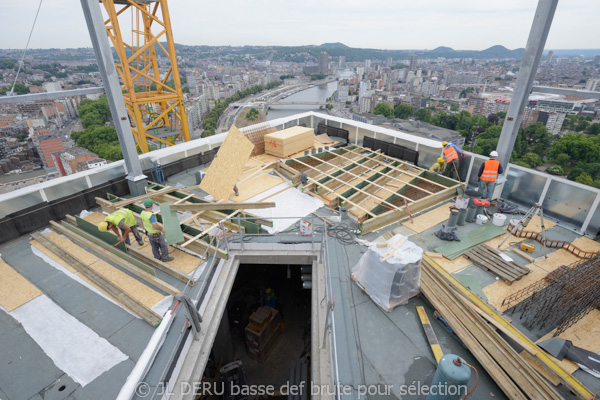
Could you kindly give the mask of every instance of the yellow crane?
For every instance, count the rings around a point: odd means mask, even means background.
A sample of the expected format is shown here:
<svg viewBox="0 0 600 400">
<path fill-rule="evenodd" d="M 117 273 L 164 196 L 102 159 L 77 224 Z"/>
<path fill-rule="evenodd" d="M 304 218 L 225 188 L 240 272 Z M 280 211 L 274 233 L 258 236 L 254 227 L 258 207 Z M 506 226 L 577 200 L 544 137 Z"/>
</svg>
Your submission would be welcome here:
<svg viewBox="0 0 600 400">
<path fill-rule="evenodd" d="M 116 64 L 116 69 L 123 84 L 122 90 L 138 152 L 145 153 L 149 151 L 148 140 L 152 140 L 160 147 L 174 145 L 178 137 L 188 142 L 190 138 L 183 97 L 182 87 L 177 62 L 175 46 L 173 38 L 167 0 L 100 0 L 108 16 L 105 22 L 106 32 L 116 51 L 119 60 Z M 161 78 L 159 67 L 166 71 Z"/>
</svg>

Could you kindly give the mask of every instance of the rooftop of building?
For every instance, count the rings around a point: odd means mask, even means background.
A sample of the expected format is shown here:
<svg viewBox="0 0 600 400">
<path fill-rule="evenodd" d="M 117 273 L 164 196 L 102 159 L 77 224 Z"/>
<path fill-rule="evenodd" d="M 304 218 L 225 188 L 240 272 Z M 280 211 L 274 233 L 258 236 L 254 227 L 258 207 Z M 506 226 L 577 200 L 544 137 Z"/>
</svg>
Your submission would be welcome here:
<svg viewBox="0 0 600 400">
<path fill-rule="evenodd" d="M 175 303 L 163 286 L 149 285 L 108 258 L 103 247 L 73 245 L 46 227 L 68 237 L 66 232 L 48 224 L 49 220 L 63 220 L 68 213 L 95 224 L 104 217 L 97 213 L 110 210 L 110 201 L 97 203 L 94 197 L 119 196 L 115 201 L 128 197 L 123 161 L 0 195 L 0 251 L 2 258 L 25 282 L 11 274 L 11 279 L 30 290 L 22 305 L 0 313 L 0 359 L 9 361 L 0 365 L 0 399 L 78 398 L 115 399 L 137 362 L 143 362 L 157 332 L 166 331 L 165 340 L 142 377 L 151 389 L 167 376 L 172 382 L 201 374 L 206 365 L 214 369 L 208 358 L 213 340 L 224 332 L 216 332 L 237 271 L 265 264 L 313 265 L 312 342 L 313 359 L 320 359 L 320 380 L 348 386 L 351 394 L 341 398 L 355 398 L 359 385 L 382 384 L 393 385 L 389 398 L 401 398 L 401 385 L 430 383 L 437 364 L 415 309 L 424 306 L 443 351 L 463 357 L 479 371 L 479 384 L 471 398 L 507 398 L 470 351 L 433 316 L 434 308 L 420 295 L 386 313 L 352 279 L 352 270 L 368 247 L 342 239 L 345 231 L 323 237 L 316 228 L 314 237 L 301 236 L 293 224 L 275 233 L 231 235 L 227 241 L 214 241 L 222 251 L 230 253 L 227 260 L 206 253 L 202 259 L 172 247 L 175 268 L 194 277 L 194 287 L 166 273 L 134 251 L 132 260 L 155 268 L 155 277 L 195 299 L 203 317 L 199 341 L 188 339 L 187 315 L 182 306 L 171 316 L 167 310 Z M 514 203 L 524 212 L 537 203 L 542 203 L 549 239 L 576 242 L 590 251 L 600 251 L 600 245 L 593 240 L 600 229 L 599 190 L 519 166 L 509 165 L 501 198 Z M 226 135 L 221 134 L 140 155 L 144 171 L 150 178 L 154 161 L 160 160 L 166 181 L 150 188 L 155 191 L 167 186 L 177 190 L 159 202 L 185 197 L 187 192 L 203 200 L 208 194 L 196 187 L 198 172 L 207 168 Z M 503 297 L 544 276 L 552 268 L 573 259 L 560 250 L 548 249 L 549 260 L 545 260 L 539 244 L 531 255 L 535 260 L 532 264 L 513 252 L 523 239 L 508 238 L 503 252 L 533 272 L 510 286 L 462 257 L 439 264 L 483 300 L 498 308 Z M 418 165 L 427 168 L 440 156 L 441 142 L 396 129 L 366 124 L 310 111 L 263 124 L 279 130 L 300 124 L 316 129 L 319 123 L 347 130 L 350 148 L 367 157 L 373 152 L 362 147 L 368 137 L 419 151 Z M 53 255 L 40 253 L 39 243 L 45 236 L 91 266 L 105 262 L 130 277 L 122 279 L 124 292 L 137 295 L 141 290 L 148 295 L 138 299 L 164 319 L 158 329 L 97 289 Z M 446 220 L 454 199 L 443 199 L 413 213 L 414 223 L 408 217 L 358 237 L 371 242 L 389 232 L 403 235 L 426 252 L 436 252 L 444 242 L 433 235 Z M 277 195 L 279 185 L 266 190 L 256 189 L 257 201 L 272 194 L 277 207 L 269 214 L 259 216 L 277 222 L 277 216 L 314 218 L 307 209 L 285 207 L 288 200 L 278 196 L 297 191 L 298 201 L 313 202 L 312 208 L 320 217 L 336 219 L 340 213 L 293 188 Z M 269 383 L 268 372 L 278 368 L 286 371 L 301 357 L 292 342 L 279 341 L 270 356 L 275 362 L 262 364 L 244 357 L 249 383 Z M 472 190 L 477 182 L 476 172 L 486 158 L 470 153 L 458 170 L 459 178 Z M 71 352 L 92 344 L 103 347 L 107 356 L 78 361 Z M 281 291 L 281 312 L 289 333 L 295 330 L 292 315 L 297 311 Z M 534 342 L 551 330 L 528 330 L 514 314 L 504 314 Z M 594 392 L 600 389 L 598 379 L 579 369 L 571 374 Z M 332 331 L 321 350 L 328 300 L 333 300 Z M 462 239 L 482 227 L 473 223 L 458 227 L 457 233 Z M 362 229 L 352 216 L 341 222 L 350 230 Z M 576 398 L 562 384 L 556 388 L 564 398 Z M 97 364 L 97 371 L 77 371 L 86 362 Z M 69 322 L 75 325 L 79 337 L 61 329 Z M 381 166 L 393 165 L 394 157 L 382 156 Z M 263 167 L 258 164 L 244 172 L 248 175 Z M 313 218 L 313 227 L 321 227 L 323 221 Z M 499 236 L 487 242 L 490 246 L 499 244 Z M 272 172 L 268 180 L 283 179 Z M 31 241 L 33 231 L 43 235 Z M 149 253 L 147 242 L 139 250 Z M 240 185 L 241 195 L 250 188 Z M 473 376 L 468 388 L 476 384 Z M 238 223 L 231 217 L 232 228 Z M 189 213 L 180 218 L 190 220 Z"/>
</svg>

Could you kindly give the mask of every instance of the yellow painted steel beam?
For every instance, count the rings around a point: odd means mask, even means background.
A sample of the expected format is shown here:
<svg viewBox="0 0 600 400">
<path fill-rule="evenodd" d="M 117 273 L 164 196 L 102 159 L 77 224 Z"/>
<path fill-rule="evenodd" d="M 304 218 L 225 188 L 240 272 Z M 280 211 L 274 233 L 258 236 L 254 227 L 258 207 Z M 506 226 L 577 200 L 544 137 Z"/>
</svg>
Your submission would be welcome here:
<svg viewBox="0 0 600 400">
<path fill-rule="evenodd" d="M 423 325 L 424 330 L 430 346 L 438 364 L 444 355 L 442 350 L 439 344 L 437 337 L 434 332 L 424 308 L 421 305 L 416 307 L 422 325 Z"/>
<path fill-rule="evenodd" d="M 461 284 L 455 277 L 446 271 L 431 258 L 423 253 L 423 259 L 435 269 L 451 287 L 452 287 L 478 307 L 490 317 L 514 335 L 529 347 L 537 352 L 535 357 L 553 371 L 558 379 L 581 399 L 591 400 L 594 398 L 594 394 L 578 380 L 564 370 L 542 351 L 538 351 L 539 349 L 537 345 L 494 310 L 489 305 L 468 289 Z"/>
<path fill-rule="evenodd" d="M 115 5 L 115 0 L 101 0 L 108 17 L 105 21 L 106 33 L 116 50 L 119 61 L 115 63 L 119 75 L 123 83 L 124 97 L 137 147 L 143 154 L 149 151 L 148 140 L 172 146 L 178 138 L 189 141 L 190 137 L 177 61 L 167 0 L 159 0 L 146 4 L 133 0 L 126 0 L 126 5 L 121 2 Z M 155 137 L 152 131 L 157 128 L 171 128 L 175 134 L 167 140 Z M 167 72 L 161 77 L 157 56 L 161 50 L 168 59 Z M 121 26 L 127 26 L 131 33 L 130 40 Z M 168 79 L 173 79 L 174 89 L 167 85 Z M 131 21 L 125 21 L 129 14 L 126 10 L 130 10 Z M 166 41 L 166 48 L 160 41 Z M 152 88 L 153 83 L 157 88 Z"/>
</svg>

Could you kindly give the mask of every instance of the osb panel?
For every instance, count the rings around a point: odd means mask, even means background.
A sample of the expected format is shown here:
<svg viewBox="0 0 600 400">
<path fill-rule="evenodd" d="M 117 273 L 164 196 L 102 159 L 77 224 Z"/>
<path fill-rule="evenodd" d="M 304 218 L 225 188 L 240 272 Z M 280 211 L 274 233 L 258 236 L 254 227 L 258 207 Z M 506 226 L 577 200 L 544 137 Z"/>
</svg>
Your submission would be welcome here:
<svg viewBox="0 0 600 400">
<path fill-rule="evenodd" d="M 101 222 L 103 222 L 106 217 L 107 216 L 102 213 L 98 212 L 95 212 L 89 215 L 84 218 L 83 219 L 87 221 L 96 225 L 97 225 Z"/>
<path fill-rule="evenodd" d="M 403 225 L 417 233 L 421 233 L 428 229 L 441 223 L 447 220 L 450 216 L 450 212 L 448 204 L 444 204 L 438 207 L 415 218 L 414 219 L 414 225 L 410 220 L 410 219 L 404 222 Z"/>
<path fill-rule="evenodd" d="M 567 266 L 582 259 L 578 257 L 564 249 L 559 249 L 549 254 L 547 260 L 543 256 L 537 259 L 534 264 L 547 272 L 550 272 L 563 265 Z"/>
<path fill-rule="evenodd" d="M 324 133 L 315 136 L 315 141 L 320 143 L 324 145 L 327 145 L 337 143 L 329 137 L 326 133 Z"/>
<path fill-rule="evenodd" d="M 53 232 L 45 236 L 48 240 L 52 241 L 55 244 L 60 248 L 68 253 L 74 257 L 79 261 L 85 265 L 88 266 L 98 261 L 100 259 L 98 257 L 86 251 L 66 238 L 54 232 Z"/>
<path fill-rule="evenodd" d="M 277 161 L 280 158 L 266 154 L 263 153 L 252 157 L 252 159 L 253 159 L 264 165 L 272 163 Z"/>
<path fill-rule="evenodd" d="M 10 312 L 26 303 L 42 294 L 42 292 L 16 271 L 2 260 L 0 260 L 0 305 L 9 312 Z"/>
<path fill-rule="evenodd" d="M 442 267 L 445 271 L 449 273 L 453 273 L 463 269 L 473 264 L 470 260 L 463 256 L 461 256 L 453 260 L 450 260 L 442 256 L 440 257 L 436 257 L 432 258 L 436 263 Z"/>
<path fill-rule="evenodd" d="M 230 200 L 234 202 L 243 202 L 278 185 L 284 182 L 281 178 L 264 173 L 256 176 L 240 184 L 238 184 L 239 196 L 231 195 Z"/>
<path fill-rule="evenodd" d="M 595 309 L 576 323 L 570 327 L 558 337 L 572 341 L 575 346 L 597 353 L 600 352 L 600 310 Z M 580 367 L 575 363 L 566 359 L 559 361 L 555 358 L 551 356 L 551 358 L 568 372 L 571 374 Z M 555 329 L 537 341 L 540 342 L 546 340 L 553 336 Z"/>
<path fill-rule="evenodd" d="M 212 162 L 200 186 L 200 188 L 218 200 L 223 201 L 229 198 L 244 166 L 249 158 L 254 146 L 235 126 L 232 126 L 217 154 L 217 156 Z"/>
<path fill-rule="evenodd" d="M 91 266 L 92 269 L 114 284 L 116 286 L 124 292 L 148 308 L 151 308 L 165 297 L 147 286 L 103 261 L 99 261 Z"/>
<path fill-rule="evenodd" d="M 169 245 L 169 256 L 174 258 L 174 260 L 166 263 L 171 267 L 180 271 L 186 274 L 188 274 L 194 270 L 197 267 L 200 260 L 199 258 L 192 255 L 184 252 Z M 138 247 L 137 244 L 134 245 L 137 250 L 150 256 L 153 257 L 151 247 L 149 243 L 145 243 L 143 247 Z"/>
<path fill-rule="evenodd" d="M 586 237 L 581 237 L 572 242 L 572 244 L 584 251 L 591 252 L 599 252 L 600 250 L 600 243 L 597 242 Z"/>
<path fill-rule="evenodd" d="M 509 308 L 502 305 L 503 300 L 507 297 L 544 278 L 548 272 L 533 264 L 526 265 L 526 267 L 533 271 L 528 274 L 523 276 L 520 280 L 514 281 L 511 285 L 507 285 L 503 280 L 499 280 L 483 288 L 483 292 L 487 298 L 490 305 L 501 311 L 505 311 Z"/>
<path fill-rule="evenodd" d="M 35 247 L 47 256 L 57 263 L 61 265 L 72 273 L 77 274 L 78 272 L 75 268 L 65 262 L 59 257 L 36 240 L 31 240 L 29 243 Z"/>
</svg>

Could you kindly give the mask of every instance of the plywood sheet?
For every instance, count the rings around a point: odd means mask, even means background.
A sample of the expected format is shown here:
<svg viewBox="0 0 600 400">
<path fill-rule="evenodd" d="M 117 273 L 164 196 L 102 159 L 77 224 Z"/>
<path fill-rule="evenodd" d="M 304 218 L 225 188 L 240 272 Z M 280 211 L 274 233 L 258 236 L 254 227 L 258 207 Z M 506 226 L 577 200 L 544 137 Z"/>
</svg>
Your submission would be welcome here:
<svg viewBox="0 0 600 400">
<path fill-rule="evenodd" d="M 563 265 L 569 265 L 582 259 L 578 257 L 564 249 L 558 249 L 549 254 L 547 259 L 542 256 L 536 260 L 534 264 L 549 273 L 550 272 Z"/>
<path fill-rule="evenodd" d="M 265 173 L 252 178 L 239 184 L 238 183 L 239 196 L 231 195 L 229 200 L 236 202 L 243 202 L 278 185 L 284 182 L 282 179 Z"/>
<path fill-rule="evenodd" d="M 442 257 L 431 258 L 446 271 L 449 273 L 453 273 L 463 269 L 473 264 L 470 260 L 463 256 L 457 258 L 453 260 L 450 260 L 442 256 Z"/>
<path fill-rule="evenodd" d="M 169 245 L 169 256 L 174 258 L 174 260 L 167 263 L 170 267 L 172 267 L 186 274 L 188 274 L 194 270 L 197 267 L 200 260 L 199 258 L 190 254 L 184 252 Z M 136 247 L 137 250 L 150 256 L 153 257 L 152 252 L 151 245 L 147 242 L 141 247 Z"/>
<path fill-rule="evenodd" d="M 526 267 L 533 271 L 528 274 L 523 276 L 520 280 L 514 281 L 511 285 L 507 285 L 503 280 L 499 280 L 483 288 L 483 292 L 487 298 L 489 304 L 493 306 L 500 311 L 505 311 L 509 308 L 502 305 L 503 300 L 507 297 L 544 278 L 547 274 L 547 272 L 534 264 L 528 264 Z"/>
<path fill-rule="evenodd" d="M 39 250 L 54 261 L 62 266 L 66 269 L 74 274 L 78 274 L 78 271 L 59 257 L 36 240 L 32 240 L 31 239 L 30 244 Z"/>
<path fill-rule="evenodd" d="M 0 305 L 9 312 L 10 312 L 42 294 L 40 290 L 32 284 L 6 263 L 2 260 L 0 260 Z"/>
<path fill-rule="evenodd" d="M 296 126 L 268 134 L 264 136 L 265 146 L 265 153 L 280 157 L 287 157 L 302 150 L 311 148 L 314 144 L 315 140 L 314 135 L 314 130 L 306 127 Z"/>
<path fill-rule="evenodd" d="M 102 213 L 98 212 L 95 212 L 89 215 L 84 218 L 83 219 L 87 221 L 96 225 L 100 223 L 101 222 L 103 222 L 106 217 L 107 216 Z"/>
<path fill-rule="evenodd" d="M 109 264 L 103 261 L 99 261 L 90 267 L 98 273 L 110 281 L 124 292 L 148 308 L 151 308 L 165 297 L 161 294 L 121 271 Z"/>
<path fill-rule="evenodd" d="M 559 336 L 560 338 L 572 341 L 575 346 L 597 353 L 600 352 L 600 310 L 595 309 L 569 328 Z M 579 368 L 577 364 L 569 360 L 565 359 L 558 361 L 555 357 L 549 356 L 558 364 L 571 374 Z M 543 341 L 552 337 L 555 331 L 553 330 L 538 341 L 538 342 Z"/>
<path fill-rule="evenodd" d="M 572 244 L 584 251 L 591 252 L 600 252 L 600 243 L 597 242 L 586 237 L 581 237 L 572 242 Z"/>
<path fill-rule="evenodd" d="M 333 140 L 325 133 L 317 135 L 316 135 L 314 139 L 321 144 L 326 145 L 333 144 L 337 142 Z"/>
<path fill-rule="evenodd" d="M 254 146 L 235 126 L 232 126 L 217 154 L 217 156 L 212 162 L 200 186 L 200 188 L 221 202 L 228 199 L 233 192 L 233 188 L 253 150 Z"/>
<path fill-rule="evenodd" d="M 421 233 L 428 229 L 441 223 L 447 220 L 450 216 L 450 212 L 448 204 L 444 204 L 438 207 L 415 218 L 414 219 L 414 225 L 410 220 L 410 219 L 404 222 L 403 225 L 417 233 Z"/>
<path fill-rule="evenodd" d="M 75 244 L 68 239 L 54 232 L 44 236 L 62 249 L 70 254 L 83 264 L 89 266 L 99 260 L 98 257 L 84 250 L 79 246 Z"/>
</svg>

